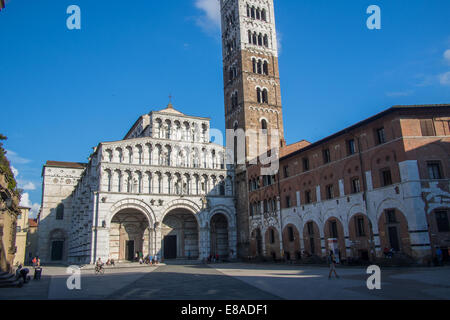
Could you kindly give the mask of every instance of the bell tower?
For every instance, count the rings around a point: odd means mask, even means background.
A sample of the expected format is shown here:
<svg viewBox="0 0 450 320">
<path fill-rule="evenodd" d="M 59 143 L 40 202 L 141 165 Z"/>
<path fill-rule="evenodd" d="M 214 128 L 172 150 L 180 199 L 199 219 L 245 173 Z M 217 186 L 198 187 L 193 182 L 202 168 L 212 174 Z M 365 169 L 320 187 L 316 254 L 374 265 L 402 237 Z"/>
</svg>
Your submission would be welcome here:
<svg viewBox="0 0 450 320">
<path fill-rule="evenodd" d="M 284 146 L 284 136 L 278 60 L 278 51 L 273 0 L 221 0 L 224 88 L 226 129 L 233 129 L 239 128 L 245 131 L 252 129 L 254 130 L 267 129 L 269 133 L 274 130 L 278 131 L 279 141 L 279 147 Z M 246 144 L 246 159 L 249 160 L 248 143 L 248 138 Z"/>
<path fill-rule="evenodd" d="M 277 137 L 277 147 L 272 141 L 271 148 L 285 146 L 280 87 L 280 81 L 278 61 L 278 51 L 273 0 L 220 0 L 222 27 L 223 72 L 224 82 L 225 116 L 227 130 L 237 130 L 241 129 L 246 133 L 252 131 L 256 133 L 266 130 L 270 142 L 272 136 Z M 238 255 L 242 257 L 248 256 L 250 239 L 249 220 L 248 181 L 246 165 L 237 165 L 235 179 L 238 246 Z M 266 150 L 256 150 L 256 155 L 250 149 L 250 145 L 254 150 L 255 144 L 259 146 L 259 140 L 252 140 L 248 135 L 245 139 L 245 155 L 238 155 L 236 137 L 234 143 L 235 157 L 250 161 Z"/>
</svg>

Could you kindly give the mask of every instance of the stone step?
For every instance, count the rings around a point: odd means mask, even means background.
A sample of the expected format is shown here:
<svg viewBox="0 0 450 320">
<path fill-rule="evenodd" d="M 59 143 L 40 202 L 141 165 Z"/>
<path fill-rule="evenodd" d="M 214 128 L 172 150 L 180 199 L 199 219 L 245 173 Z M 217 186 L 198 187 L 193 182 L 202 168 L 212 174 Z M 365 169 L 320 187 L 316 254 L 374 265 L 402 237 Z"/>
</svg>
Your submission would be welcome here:
<svg viewBox="0 0 450 320">
<path fill-rule="evenodd" d="M 21 287 L 23 286 L 23 282 L 20 280 L 16 280 L 14 276 L 11 280 L 0 280 L 0 288 L 6 288 L 17 287 Z"/>
<path fill-rule="evenodd" d="M 23 283 L 21 279 L 16 279 L 16 277 L 15 275 L 10 273 L 3 272 L 1 273 L 0 274 L 0 288 L 1 288 L 22 287 Z"/>
<path fill-rule="evenodd" d="M 6 274 L 0 275 L 0 282 L 2 281 L 6 281 L 11 279 L 16 277 L 15 276 L 15 275 L 7 273 Z"/>
</svg>

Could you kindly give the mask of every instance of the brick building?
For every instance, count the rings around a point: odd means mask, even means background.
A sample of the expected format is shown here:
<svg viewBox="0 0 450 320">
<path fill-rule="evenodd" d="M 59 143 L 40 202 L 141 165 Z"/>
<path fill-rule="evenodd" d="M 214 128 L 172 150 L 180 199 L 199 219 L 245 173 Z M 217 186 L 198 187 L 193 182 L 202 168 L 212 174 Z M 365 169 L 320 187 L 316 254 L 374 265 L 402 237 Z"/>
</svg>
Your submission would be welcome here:
<svg viewBox="0 0 450 320">
<path fill-rule="evenodd" d="M 275 176 L 261 176 L 261 164 L 248 167 L 249 188 L 250 252 L 251 256 L 264 256 L 294 260 L 306 255 L 323 256 L 329 248 L 337 249 L 341 259 L 356 258 L 367 260 L 383 256 L 384 248 L 393 249 L 400 254 L 422 262 L 429 261 L 437 247 L 441 248 L 447 259 L 450 246 L 449 218 L 450 210 L 449 176 L 450 164 L 450 105 L 426 105 L 422 106 L 396 106 L 317 142 L 311 144 L 305 141 L 280 150 L 280 170 Z"/>
</svg>

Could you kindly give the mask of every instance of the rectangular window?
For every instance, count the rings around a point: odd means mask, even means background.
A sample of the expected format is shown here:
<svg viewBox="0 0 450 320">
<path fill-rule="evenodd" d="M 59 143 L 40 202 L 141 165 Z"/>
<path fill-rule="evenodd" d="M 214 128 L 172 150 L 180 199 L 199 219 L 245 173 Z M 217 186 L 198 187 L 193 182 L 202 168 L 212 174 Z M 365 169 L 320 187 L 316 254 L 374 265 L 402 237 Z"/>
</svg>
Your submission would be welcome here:
<svg viewBox="0 0 450 320">
<path fill-rule="evenodd" d="M 376 131 L 377 145 L 382 144 L 386 142 L 385 133 L 384 127 L 377 129 Z"/>
<path fill-rule="evenodd" d="M 290 242 L 294 242 L 295 238 L 294 237 L 294 232 L 293 227 L 289 226 L 288 228 L 288 232 L 289 240 Z"/>
<path fill-rule="evenodd" d="M 352 178 L 351 185 L 352 189 L 352 193 L 357 193 L 361 192 L 360 182 L 359 178 L 354 178 L 353 180 Z"/>
<path fill-rule="evenodd" d="M 305 191 L 305 200 L 306 204 L 310 204 L 312 202 L 311 195 L 311 191 L 307 190 L 309 191 Z"/>
<path fill-rule="evenodd" d="M 382 186 L 387 186 L 392 185 L 392 178 L 390 169 L 383 169 L 382 171 L 381 169 Z"/>
<path fill-rule="evenodd" d="M 356 151 L 355 146 L 355 141 L 353 138 L 352 140 L 348 140 L 347 143 L 347 147 L 348 155 L 351 155 L 355 154 Z"/>
<path fill-rule="evenodd" d="M 331 162 L 330 151 L 329 149 L 325 149 L 323 152 L 323 156 L 324 164 L 326 164 L 330 162 Z"/>
<path fill-rule="evenodd" d="M 441 169 L 440 162 L 436 161 L 434 162 L 429 162 L 427 163 L 427 167 L 428 171 L 429 179 L 442 179 Z"/>
<path fill-rule="evenodd" d="M 314 235 L 314 227 L 313 222 L 308 222 L 307 226 L 308 232 L 309 235 L 312 236 Z"/>
<path fill-rule="evenodd" d="M 284 172 L 284 176 L 285 178 L 289 177 L 289 166 L 284 166 L 283 170 Z"/>
<path fill-rule="evenodd" d="M 419 121 L 421 122 L 420 123 L 422 136 L 435 136 L 435 130 L 434 126 L 433 121 L 432 119 L 423 119 Z"/>
<path fill-rule="evenodd" d="M 389 209 L 391 210 L 386 210 L 386 219 L 387 223 L 397 223 L 395 210 L 393 209 Z"/>
<path fill-rule="evenodd" d="M 21 232 L 21 227 L 19 226 L 17 226 L 16 232 L 19 233 Z"/>
<path fill-rule="evenodd" d="M 291 203 L 290 196 L 286 196 L 285 200 L 286 198 L 286 208 L 290 208 L 291 207 Z"/>
<path fill-rule="evenodd" d="M 275 237 L 274 230 L 272 229 L 270 229 L 270 242 L 271 244 L 275 243 Z"/>
<path fill-rule="evenodd" d="M 438 210 L 440 211 L 436 211 L 435 215 L 436 215 L 437 226 L 438 228 L 438 232 L 449 232 L 450 230 L 448 215 L 447 211 L 445 210 Z"/>
<path fill-rule="evenodd" d="M 309 171 L 310 168 L 309 163 L 309 159 L 307 158 L 303 158 L 302 163 L 303 161 L 303 170 L 304 172 Z"/>
<path fill-rule="evenodd" d="M 330 224 L 330 236 L 333 238 L 338 238 L 337 223 L 336 221 L 331 221 Z"/>
<path fill-rule="evenodd" d="M 356 219 L 357 227 L 357 234 L 360 238 L 361 237 L 365 236 L 364 219 L 363 217 L 359 217 Z"/>
<path fill-rule="evenodd" d="M 333 199 L 334 197 L 334 190 L 333 185 L 330 185 L 326 186 L 326 196 L 328 200 Z"/>
</svg>

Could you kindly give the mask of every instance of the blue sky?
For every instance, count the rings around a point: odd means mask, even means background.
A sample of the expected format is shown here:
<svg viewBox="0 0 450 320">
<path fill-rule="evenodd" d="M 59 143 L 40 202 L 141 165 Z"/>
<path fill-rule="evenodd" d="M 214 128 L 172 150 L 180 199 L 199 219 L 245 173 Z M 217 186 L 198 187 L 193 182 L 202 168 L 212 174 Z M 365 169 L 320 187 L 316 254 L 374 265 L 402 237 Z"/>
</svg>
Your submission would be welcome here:
<svg viewBox="0 0 450 320">
<path fill-rule="evenodd" d="M 140 114 L 165 107 L 171 92 L 175 107 L 188 114 L 212 117 L 212 127 L 224 130 L 222 63 L 218 6 L 214 0 L 155 1 L 141 0 L 117 1 L 95 0 L 51 0 L 29 1 L 11 0 L 0 14 L 0 83 L 1 133 L 9 137 L 6 147 L 22 188 L 26 189 L 23 204 L 33 206 L 35 213 L 41 200 L 41 169 L 46 160 L 75 161 L 84 162 L 98 142 L 121 139 Z M 450 103 L 450 0 L 372 1 L 275 0 L 277 27 L 280 45 L 280 68 L 286 140 L 289 144 L 305 138 L 313 142 L 394 105 L 403 104 Z M 66 8 L 73 3 L 81 7 L 82 29 L 70 31 L 66 26 Z M 366 8 L 373 4 L 381 7 L 382 30 L 368 30 Z"/>
</svg>

